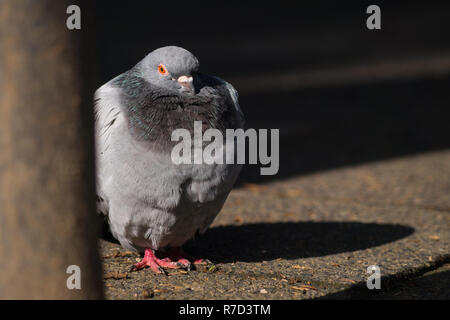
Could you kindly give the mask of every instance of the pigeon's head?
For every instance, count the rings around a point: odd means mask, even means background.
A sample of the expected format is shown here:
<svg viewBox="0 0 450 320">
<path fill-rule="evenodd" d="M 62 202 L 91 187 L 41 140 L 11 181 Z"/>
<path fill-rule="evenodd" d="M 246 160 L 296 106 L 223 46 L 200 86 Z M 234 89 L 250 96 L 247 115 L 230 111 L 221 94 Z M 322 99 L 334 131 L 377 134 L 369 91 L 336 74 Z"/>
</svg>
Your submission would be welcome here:
<svg viewBox="0 0 450 320">
<path fill-rule="evenodd" d="M 157 86 L 173 91 L 177 91 L 182 93 L 191 94 L 195 93 L 193 78 L 194 74 L 198 71 L 199 67 L 198 59 L 190 52 L 180 47 L 174 46 L 167 46 L 155 50 L 148 54 L 137 66 L 141 71 L 145 80 Z"/>
</svg>

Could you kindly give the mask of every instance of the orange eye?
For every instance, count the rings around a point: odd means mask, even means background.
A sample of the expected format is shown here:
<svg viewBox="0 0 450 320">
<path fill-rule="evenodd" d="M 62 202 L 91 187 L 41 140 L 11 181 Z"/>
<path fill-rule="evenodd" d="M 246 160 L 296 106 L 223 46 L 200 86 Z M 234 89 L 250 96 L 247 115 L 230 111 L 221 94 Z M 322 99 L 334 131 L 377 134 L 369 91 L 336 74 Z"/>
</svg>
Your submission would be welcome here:
<svg viewBox="0 0 450 320">
<path fill-rule="evenodd" d="M 168 72 L 166 68 L 163 64 L 159 64 L 158 66 L 158 70 L 160 74 L 165 75 L 169 74 L 168 73 Z"/>
</svg>

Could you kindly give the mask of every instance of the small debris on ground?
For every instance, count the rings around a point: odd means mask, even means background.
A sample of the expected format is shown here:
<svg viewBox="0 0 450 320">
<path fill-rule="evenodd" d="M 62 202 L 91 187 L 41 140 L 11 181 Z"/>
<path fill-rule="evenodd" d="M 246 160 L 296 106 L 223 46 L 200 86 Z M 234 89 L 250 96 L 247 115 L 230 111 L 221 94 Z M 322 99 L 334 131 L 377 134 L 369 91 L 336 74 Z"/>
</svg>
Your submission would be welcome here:
<svg viewBox="0 0 450 320">
<path fill-rule="evenodd" d="M 247 183 L 242 187 L 250 191 L 257 192 L 261 192 L 266 190 L 267 188 L 268 187 L 256 184 L 251 183 Z"/>
<path fill-rule="evenodd" d="M 154 296 L 154 291 L 151 289 L 144 289 L 142 292 L 142 297 L 146 299 L 151 298 L 155 297 Z"/>
<path fill-rule="evenodd" d="M 303 285 L 301 286 L 291 286 L 292 289 L 297 290 L 305 291 L 312 290 L 318 290 L 315 287 L 307 285 Z"/>
<path fill-rule="evenodd" d="M 125 279 L 129 278 L 128 273 L 113 272 L 109 272 L 104 275 L 104 279 Z"/>
</svg>

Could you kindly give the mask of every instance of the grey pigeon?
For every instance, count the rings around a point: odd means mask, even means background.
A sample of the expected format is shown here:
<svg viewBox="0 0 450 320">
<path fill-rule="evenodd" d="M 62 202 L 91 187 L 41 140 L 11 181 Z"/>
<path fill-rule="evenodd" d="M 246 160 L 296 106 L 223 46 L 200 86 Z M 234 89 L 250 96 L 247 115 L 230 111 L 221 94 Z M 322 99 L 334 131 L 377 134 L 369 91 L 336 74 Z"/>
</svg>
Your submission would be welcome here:
<svg viewBox="0 0 450 320">
<path fill-rule="evenodd" d="M 225 135 L 225 130 L 243 128 L 244 120 L 238 101 L 238 95 L 232 85 L 219 78 L 199 73 L 199 60 L 190 52 L 180 47 L 168 46 L 153 51 L 132 68 L 100 87 L 95 94 L 95 121 L 98 210 L 107 217 L 112 234 L 124 248 L 145 252 L 143 260 L 132 267 L 136 270 L 149 266 L 156 273 L 165 273 L 164 268 L 189 268 L 196 263 L 205 263 L 203 259 L 190 261 L 180 247 L 198 232 L 202 233 L 208 228 L 221 209 L 241 169 L 241 164 L 174 164 L 171 158 L 172 147 L 178 142 L 170 141 L 173 130 L 181 128 L 188 129 L 193 138 L 194 121 L 202 121 L 203 131 L 210 128 L 218 129 Z M 156 250 L 168 255 L 162 259 L 156 256 Z"/>
</svg>

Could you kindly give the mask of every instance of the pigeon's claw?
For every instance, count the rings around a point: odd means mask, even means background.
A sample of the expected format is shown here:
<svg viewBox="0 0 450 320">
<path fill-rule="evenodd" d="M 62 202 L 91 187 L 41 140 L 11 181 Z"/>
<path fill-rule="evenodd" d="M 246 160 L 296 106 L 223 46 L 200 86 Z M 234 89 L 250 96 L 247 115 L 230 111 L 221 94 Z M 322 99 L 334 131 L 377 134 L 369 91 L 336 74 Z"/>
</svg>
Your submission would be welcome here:
<svg viewBox="0 0 450 320">
<path fill-rule="evenodd" d="M 131 271 L 135 271 L 140 270 L 148 266 L 148 267 L 156 273 L 160 274 L 164 274 L 167 275 L 166 271 L 162 268 L 178 268 L 177 264 L 169 259 L 168 258 L 164 259 L 161 259 L 157 258 L 155 254 L 153 249 L 146 249 L 145 251 L 144 258 L 139 262 L 134 265 L 131 269 Z"/>
<path fill-rule="evenodd" d="M 195 260 L 194 260 L 193 264 L 196 265 L 208 265 L 213 263 L 210 260 L 206 259 L 197 259 Z"/>
<path fill-rule="evenodd" d="M 168 253 L 168 257 L 161 259 L 155 256 L 155 251 L 152 249 L 146 249 L 143 259 L 139 262 L 132 266 L 131 271 L 135 271 L 143 269 L 148 267 L 156 273 L 161 274 L 167 275 L 166 271 L 162 268 L 179 269 L 183 269 L 189 271 L 196 265 L 200 265 L 211 264 L 210 260 L 204 259 L 198 259 L 194 260 L 193 258 L 189 257 L 189 259 L 185 258 L 187 256 L 184 252 L 180 246 L 175 248 L 170 248 L 167 253 Z M 193 259 L 193 262 L 189 261 Z"/>
<path fill-rule="evenodd" d="M 185 253 L 183 249 L 180 247 L 173 247 L 168 250 L 168 253 L 172 260 L 177 261 L 177 264 L 178 263 L 183 266 L 183 268 L 189 271 L 191 270 L 193 266 L 198 265 L 204 265 L 211 264 L 210 260 L 204 259 L 195 259 L 189 255 Z"/>
<path fill-rule="evenodd" d="M 190 271 L 192 269 L 192 265 L 190 261 L 186 259 L 182 258 L 177 260 L 177 265 L 182 269 L 187 270 L 185 271 Z"/>
</svg>

